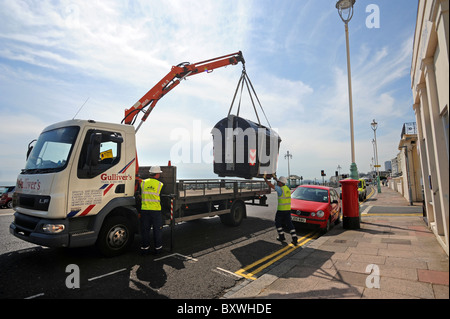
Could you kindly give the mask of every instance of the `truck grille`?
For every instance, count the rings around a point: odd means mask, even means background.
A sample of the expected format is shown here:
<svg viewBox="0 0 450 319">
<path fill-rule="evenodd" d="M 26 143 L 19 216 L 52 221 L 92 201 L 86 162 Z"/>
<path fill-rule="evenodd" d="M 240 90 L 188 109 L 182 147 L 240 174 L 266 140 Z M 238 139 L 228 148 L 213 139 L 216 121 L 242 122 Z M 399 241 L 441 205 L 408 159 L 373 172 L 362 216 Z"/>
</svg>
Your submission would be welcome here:
<svg viewBox="0 0 450 319">
<path fill-rule="evenodd" d="M 24 208 L 42 211 L 47 211 L 50 203 L 50 196 L 32 195 L 18 194 L 18 206 Z"/>
</svg>

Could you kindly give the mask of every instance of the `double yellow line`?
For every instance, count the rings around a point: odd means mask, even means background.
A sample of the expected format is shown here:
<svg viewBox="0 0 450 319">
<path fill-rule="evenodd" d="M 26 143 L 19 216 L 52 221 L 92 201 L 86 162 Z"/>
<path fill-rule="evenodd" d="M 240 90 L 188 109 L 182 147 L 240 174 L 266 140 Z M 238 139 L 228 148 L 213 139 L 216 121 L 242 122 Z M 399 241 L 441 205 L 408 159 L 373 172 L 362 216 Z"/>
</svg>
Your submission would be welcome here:
<svg viewBox="0 0 450 319">
<path fill-rule="evenodd" d="M 289 254 L 298 248 L 304 245 L 308 242 L 318 237 L 320 232 L 316 231 L 313 231 L 302 237 L 298 241 L 297 245 L 290 244 L 275 252 L 269 255 L 264 257 L 257 261 L 235 272 L 238 275 L 248 279 L 254 280 L 258 279 L 254 276 L 277 261 L 285 256 Z"/>
<path fill-rule="evenodd" d="M 371 214 L 367 213 L 361 216 L 367 217 L 367 216 L 371 217 L 376 216 L 383 216 L 387 217 L 391 216 L 400 217 L 398 216 L 414 217 L 418 216 L 419 217 L 424 215 L 421 213 L 405 213 L 387 214 Z M 375 193 L 375 188 L 373 187 L 371 187 L 371 191 L 370 193 L 367 197 L 361 204 L 365 202 L 368 199 L 372 197 Z"/>
</svg>

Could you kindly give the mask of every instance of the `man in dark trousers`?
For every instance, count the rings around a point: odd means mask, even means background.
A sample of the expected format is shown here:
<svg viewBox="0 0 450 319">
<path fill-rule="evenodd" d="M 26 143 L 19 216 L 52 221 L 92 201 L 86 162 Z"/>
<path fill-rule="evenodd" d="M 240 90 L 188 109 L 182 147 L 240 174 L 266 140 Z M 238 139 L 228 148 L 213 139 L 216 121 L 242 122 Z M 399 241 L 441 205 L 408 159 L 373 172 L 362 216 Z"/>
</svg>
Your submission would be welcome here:
<svg viewBox="0 0 450 319">
<path fill-rule="evenodd" d="M 140 251 L 142 255 L 146 255 L 151 252 L 156 255 L 162 252 L 162 229 L 163 225 L 160 199 L 160 195 L 163 183 L 158 180 L 160 177 L 162 172 L 159 166 L 152 166 L 149 171 L 151 177 L 142 181 L 140 185 L 140 194 L 141 202 L 140 209 L 141 247 Z M 154 250 L 150 251 L 150 230 L 153 225 L 153 230 Z"/>
<path fill-rule="evenodd" d="M 286 186 L 287 181 L 286 177 L 281 176 L 278 180 L 275 175 L 273 177 L 276 182 L 276 186 L 266 179 L 266 175 L 264 175 L 264 179 L 268 186 L 275 190 L 278 196 L 278 203 L 277 210 L 275 218 L 275 224 L 278 234 L 277 240 L 281 241 L 281 242 L 285 241 L 285 238 L 283 230 L 283 226 L 286 225 L 291 234 L 292 240 L 292 244 L 296 245 L 298 242 L 298 238 L 291 217 L 291 192 L 288 186 Z"/>
</svg>

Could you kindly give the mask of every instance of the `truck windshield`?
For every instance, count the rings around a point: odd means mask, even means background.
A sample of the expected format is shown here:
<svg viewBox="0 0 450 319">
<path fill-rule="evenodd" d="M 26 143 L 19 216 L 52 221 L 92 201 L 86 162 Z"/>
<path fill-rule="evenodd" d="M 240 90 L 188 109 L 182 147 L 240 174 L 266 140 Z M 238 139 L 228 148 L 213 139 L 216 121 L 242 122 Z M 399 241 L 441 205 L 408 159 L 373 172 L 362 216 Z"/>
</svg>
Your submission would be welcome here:
<svg viewBox="0 0 450 319">
<path fill-rule="evenodd" d="M 75 126 L 70 127 L 66 127 L 44 132 L 40 135 L 27 161 L 25 168 L 22 172 L 24 173 L 33 174 L 48 172 L 55 172 L 63 170 L 66 166 L 75 141 L 79 131 L 79 127 Z"/>
</svg>

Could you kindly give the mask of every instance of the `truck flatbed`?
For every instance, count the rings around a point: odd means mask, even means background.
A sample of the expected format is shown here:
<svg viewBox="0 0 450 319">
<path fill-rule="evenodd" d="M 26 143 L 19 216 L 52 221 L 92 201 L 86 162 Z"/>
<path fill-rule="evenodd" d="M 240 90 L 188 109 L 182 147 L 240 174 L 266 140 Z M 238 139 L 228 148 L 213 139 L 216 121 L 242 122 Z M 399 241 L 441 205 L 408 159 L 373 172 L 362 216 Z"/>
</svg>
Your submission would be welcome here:
<svg viewBox="0 0 450 319">
<path fill-rule="evenodd" d="M 222 222 L 229 225 L 236 226 L 240 224 L 242 220 L 246 215 L 245 205 L 253 205 L 266 206 L 267 194 L 270 194 L 271 190 L 264 181 L 221 179 L 202 179 L 176 180 L 176 166 L 161 166 L 163 172 L 160 179 L 164 184 L 161 193 L 161 198 L 162 210 L 165 217 L 165 224 L 171 224 L 206 217 L 226 215 L 221 217 Z M 144 179 L 149 177 L 149 167 L 141 166 L 139 169 L 139 178 Z"/>
</svg>

